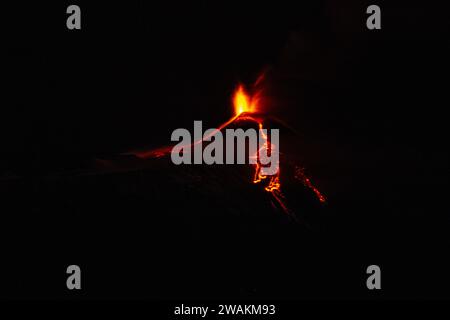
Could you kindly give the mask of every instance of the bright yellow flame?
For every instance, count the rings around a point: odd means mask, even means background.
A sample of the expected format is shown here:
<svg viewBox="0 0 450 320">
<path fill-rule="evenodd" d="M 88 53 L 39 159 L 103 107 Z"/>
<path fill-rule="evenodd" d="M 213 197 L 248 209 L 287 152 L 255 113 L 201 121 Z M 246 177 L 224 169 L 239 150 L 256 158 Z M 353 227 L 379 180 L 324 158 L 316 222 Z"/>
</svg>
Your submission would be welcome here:
<svg viewBox="0 0 450 320">
<path fill-rule="evenodd" d="M 237 116 L 244 112 L 251 113 L 256 111 L 257 109 L 257 105 L 258 99 L 249 97 L 244 88 L 241 84 L 236 91 L 234 95 L 233 101 L 235 113 L 236 115 Z"/>
</svg>

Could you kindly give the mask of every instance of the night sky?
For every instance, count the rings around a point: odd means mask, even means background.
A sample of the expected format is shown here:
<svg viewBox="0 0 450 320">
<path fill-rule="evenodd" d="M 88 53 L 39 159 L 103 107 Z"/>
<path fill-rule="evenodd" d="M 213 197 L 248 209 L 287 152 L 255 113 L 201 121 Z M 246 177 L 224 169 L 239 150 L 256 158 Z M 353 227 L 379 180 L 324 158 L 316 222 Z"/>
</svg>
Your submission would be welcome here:
<svg viewBox="0 0 450 320">
<path fill-rule="evenodd" d="M 382 11 L 382 30 L 367 30 L 366 23 L 368 1 L 291 1 L 293 2 L 186 1 L 181 4 L 150 1 L 78 3 L 82 11 L 82 30 L 69 31 L 66 27 L 66 1 L 58 4 L 23 3 L 4 6 L 3 77 L 0 171 L 1 213 L 1 240 L 5 247 L 1 272 L 7 279 L 0 287 L 1 299 L 157 299 L 274 299 L 278 301 L 310 299 L 359 299 L 450 298 L 450 285 L 448 253 L 450 220 L 447 201 L 449 165 L 447 105 L 450 43 L 447 9 L 429 4 L 406 1 L 377 2 Z M 124 160 L 120 155 L 134 149 L 145 150 L 167 145 L 174 128 L 192 128 L 194 120 L 202 120 L 205 127 L 214 127 L 232 117 L 231 96 L 239 82 L 249 87 L 264 72 L 264 91 L 270 112 L 297 132 L 285 140 L 287 157 L 297 157 L 329 202 L 320 207 L 302 187 L 292 187 L 288 192 L 303 224 L 292 221 L 273 208 L 267 197 L 244 182 L 245 168 L 179 168 L 160 160 Z M 78 293 L 65 289 L 65 268 L 75 262 L 83 269 L 85 288 Z M 381 265 L 383 290 L 367 291 L 365 268 L 371 264 Z M 108 161 L 113 169 L 99 169 L 99 160 Z"/>
</svg>

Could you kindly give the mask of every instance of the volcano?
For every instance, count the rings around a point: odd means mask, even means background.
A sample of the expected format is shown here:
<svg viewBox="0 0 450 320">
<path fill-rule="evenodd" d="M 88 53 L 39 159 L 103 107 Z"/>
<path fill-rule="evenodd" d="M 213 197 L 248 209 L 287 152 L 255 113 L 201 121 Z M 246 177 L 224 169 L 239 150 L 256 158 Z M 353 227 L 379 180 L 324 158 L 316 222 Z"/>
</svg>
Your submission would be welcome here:
<svg viewBox="0 0 450 320">
<path fill-rule="evenodd" d="M 273 211 L 281 211 L 298 222 L 299 217 L 296 213 L 299 199 L 307 206 L 315 202 L 322 204 L 326 203 L 326 198 L 312 182 L 298 158 L 299 149 L 291 154 L 285 153 L 281 149 L 278 170 L 274 175 L 262 175 L 259 157 L 265 147 L 264 152 L 278 146 L 273 146 L 266 135 L 264 135 L 265 142 L 263 147 L 253 156 L 259 160 L 253 165 L 228 165 L 223 167 L 218 165 L 188 166 L 175 166 L 170 161 L 170 154 L 174 147 L 166 146 L 154 149 L 128 152 L 114 159 L 98 159 L 96 170 L 101 172 L 116 171 L 151 170 L 157 168 L 161 172 L 165 172 L 176 179 L 169 184 L 180 183 L 185 186 L 196 185 L 199 189 L 194 192 L 201 194 L 204 187 L 210 193 L 215 190 L 209 197 L 218 198 L 235 190 L 245 187 L 240 191 L 241 195 L 250 192 L 259 192 Z M 295 131 L 282 121 L 266 112 L 261 107 L 261 90 L 257 90 L 255 94 L 249 95 L 242 85 L 238 85 L 232 99 L 235 115 L 215 130 L 222 132 L 228 129 L 249 129 L 276 128 L 280 130 L 283 136 L 281 144 L 298 145 L 299 136 Z M 192 143 L 189 147 L 201 143 L 207 143 L 204 138 Z M 250 207 L 256 204 L 251 202 Z"/>
</svg>

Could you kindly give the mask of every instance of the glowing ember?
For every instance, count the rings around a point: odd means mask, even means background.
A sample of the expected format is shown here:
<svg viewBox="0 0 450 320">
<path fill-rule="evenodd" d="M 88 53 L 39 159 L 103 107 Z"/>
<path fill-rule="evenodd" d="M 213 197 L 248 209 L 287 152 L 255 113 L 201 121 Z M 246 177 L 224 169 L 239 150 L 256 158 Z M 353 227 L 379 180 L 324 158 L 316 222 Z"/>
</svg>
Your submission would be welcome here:
<svg viewBox="0 0 450 320">
<path fill-rule="evenodd" d="M 311 181 L 304 173 L 304 168 L 298 167 L 298 165 L 295 169 L 295 178 L 299 180 L 307 187 L 315 193 L 320 202 L 324 203 L 326 202 L 326 198 L 322 194 L 315 186 L 313 186 Z"/>
</svg>

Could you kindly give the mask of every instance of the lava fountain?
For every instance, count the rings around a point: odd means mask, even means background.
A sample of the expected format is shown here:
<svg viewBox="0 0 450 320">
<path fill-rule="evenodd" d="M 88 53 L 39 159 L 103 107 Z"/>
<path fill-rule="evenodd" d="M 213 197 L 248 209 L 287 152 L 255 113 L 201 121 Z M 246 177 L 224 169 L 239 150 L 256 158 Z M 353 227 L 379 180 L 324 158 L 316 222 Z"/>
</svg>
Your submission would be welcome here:
<svg viewBox="0 0 450 320">
<path fill-rule="evenodd" d="M 262 90 L 257 91 L 253 94 L 249 94 L 245 89 L 243 85 L 239 85 L 235 91 L 232 98 L 232 102 L 234 114 L 228 121 L 217 127 L 216 131 L 221 131 L 233 123 L 237 124 L 242 121 L 252 122 L 257 125 L 261 133 L 264 128 L 264 120 L 270 119 L 262 110 Z M 280 178 L 280 163 L 277 163 L 277 172 L 272 175 L 266 175 L 261 172 L 262 165 L 260 159 L 262 152 L 269 154 L 280 147 L 271 143 L 270 139 L 266 134 L 262 134 L 263 141 L 262 145 L 252 157 L 256 160 L 254 165 L 254 172 L 251 183 L 256 184 L 261 184 L 264 190 L 270 194 L 281 209 L 288 214 L 296 218 L 286 203 L 286 198 L 282 192 L 282 184 Z M 312 191 L 321 203 L 325 203 L 326 199 L 322 193 L 313 185 L 310 179 L 304 173 L 304 169 L 297 165 L 294 178 L 299 181 L 307 188 Z M 133 152 L 134 155 L 140 158 L 158 158 L 169 155 L 174 147 L 167 146 L 162 148 L 141 152 Z M 193 142 L 191 146 L 197 145 L 205 141 L 205 137 L 201 139 Z"/>
</svg>

